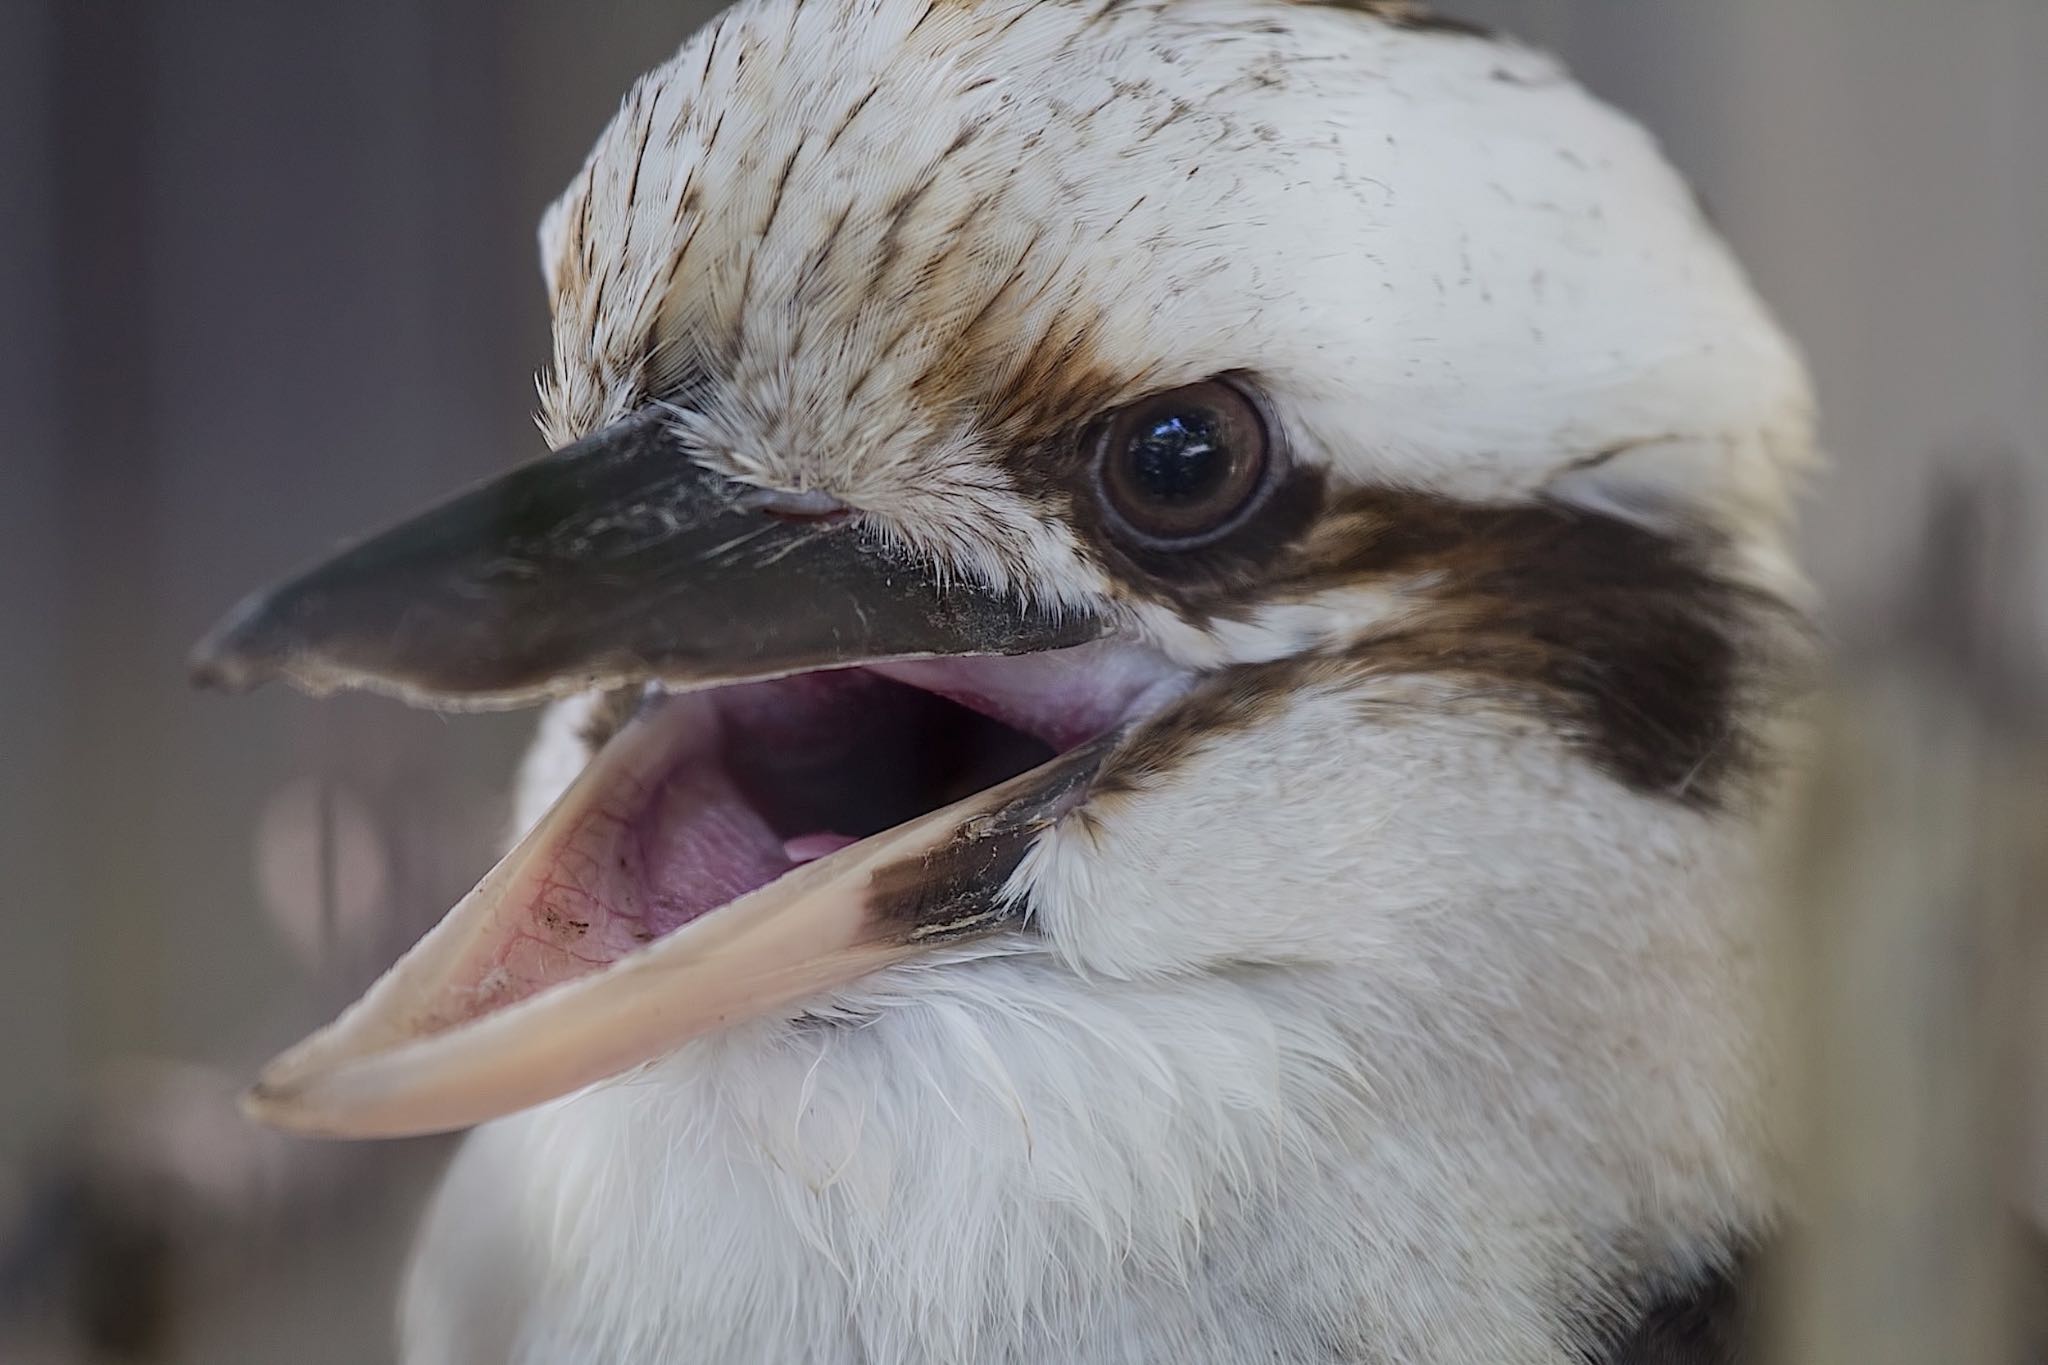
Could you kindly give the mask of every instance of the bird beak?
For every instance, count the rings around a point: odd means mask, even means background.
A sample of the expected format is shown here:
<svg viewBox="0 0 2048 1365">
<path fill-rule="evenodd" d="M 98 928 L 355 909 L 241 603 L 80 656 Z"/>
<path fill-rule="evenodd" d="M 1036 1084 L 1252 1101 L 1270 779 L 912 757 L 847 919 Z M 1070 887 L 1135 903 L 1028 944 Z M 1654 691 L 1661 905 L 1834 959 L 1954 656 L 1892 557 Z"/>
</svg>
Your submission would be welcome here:
<svg viewBox="0 0 2048 1365">
<path fill-rule="evenodd" d="M 563 1095 L 660 1057 L 696 1036 L 791 1006 L 942 944 L 1018 926 L 1009 882 L 1035 839 L 1084 799 L 1136 681 L 1100 712 L 1106 722 L 1040 766 L 810 859 L 793 854 L 741 795 L 734 768 L 776 748 L 782 712 L 861 679 L 887 687 L 865 668 L 808 678 L 785 675 L 893 660 L 1048 651 L 1104 633 L 1095 620 L 1039 614 L 986 589 L 939 581 L 929 565 L 847 523 L 775 515 L 786 508 L 692 465 L 659 421 L 635 417 L 434 509 L 241 606 L 196 652 L 201 679 L 238 688 L 279 676 L 316 691 L 358 685 L 443 705 L 507 705 L 597 686 L 661 683 L 523 840 L 353 1007 L 265 1069 L 247 1104 L 255 1116 L 289 1130 L 337 1137 L 394 1136 L 456 1129 Z M 834 723 L 843 730 L 878 724 L 856 707 Z"/>
<path fill-rule="evenodd" d="M 518 705 L 648 679 L 684 686 L 775 676 L 850 663 L 931 656 L 1014 654 L 1079 643 L 1104 632 L 1083 614 L 1034 611 L 987 587 L 938 577 L 929 561 L 858 533 L 827 500 L 746 488 L 694 464 L 658 413 L 643 412 L 448 501 L 242 603 L 194 649 L 194 680 L 233 691 L 282 678 L 318 695 L 357 686 L 425 704 L 468 709 Z"/>
</svg>

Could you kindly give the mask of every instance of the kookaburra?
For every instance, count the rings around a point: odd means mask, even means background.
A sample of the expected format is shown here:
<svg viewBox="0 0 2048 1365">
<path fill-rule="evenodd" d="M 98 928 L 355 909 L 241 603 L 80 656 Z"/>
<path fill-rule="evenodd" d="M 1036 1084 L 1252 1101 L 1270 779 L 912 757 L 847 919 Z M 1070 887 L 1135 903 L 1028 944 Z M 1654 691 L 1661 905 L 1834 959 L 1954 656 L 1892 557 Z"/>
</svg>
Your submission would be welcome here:
<svg viewBox="0 0 2048 1365">
<path fill-rule="evenodd" d="M 309 1134 L 395 1136 L 476 1125 L 425 1222 L 402 1317 L 416 1365 L 708 1362 L 1325 1362 L 1536 1365 L 1720 1361 L 1730 1280 L 1780 1208 L 1758 866 L 1806 631 L 1787 508 L 1813 440 L 1803 365 L 1650 137 L 1577 87 L 1550 57 L 1387 0 L 744 0 L 638 83 L 541 230 L 555 351 L 540 391 L 549 454 L 358 545 L 239 609 L 199 651 L 210 680 L 369 688 L 444 708 L 553 703 L 520 782 L 518 844 L 361 1002 L 266 1071 L 250 1100 L 260 1117 Z"/>
</svg>

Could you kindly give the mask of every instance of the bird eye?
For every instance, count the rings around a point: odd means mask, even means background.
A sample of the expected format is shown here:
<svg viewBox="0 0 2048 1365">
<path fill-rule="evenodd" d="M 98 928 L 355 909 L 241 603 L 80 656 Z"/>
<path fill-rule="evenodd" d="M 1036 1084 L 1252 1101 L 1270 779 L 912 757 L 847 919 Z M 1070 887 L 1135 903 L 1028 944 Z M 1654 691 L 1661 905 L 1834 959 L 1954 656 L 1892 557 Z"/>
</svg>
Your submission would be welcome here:
<svg viewBox="0 0 2048 1365">
<path fill-rule="evenodd" d="M 1148 396 L 1111 414 L 1099 427 L 1096 467 L 1099 492 L 1118 529 L 1147 548 L 1181 550 L 1209 544 L 1236 526 L 1266 484 L 1270 440 L 1260 410 L 1242 390 L 1225 380 L 1211 380 Z"/>
</svg>

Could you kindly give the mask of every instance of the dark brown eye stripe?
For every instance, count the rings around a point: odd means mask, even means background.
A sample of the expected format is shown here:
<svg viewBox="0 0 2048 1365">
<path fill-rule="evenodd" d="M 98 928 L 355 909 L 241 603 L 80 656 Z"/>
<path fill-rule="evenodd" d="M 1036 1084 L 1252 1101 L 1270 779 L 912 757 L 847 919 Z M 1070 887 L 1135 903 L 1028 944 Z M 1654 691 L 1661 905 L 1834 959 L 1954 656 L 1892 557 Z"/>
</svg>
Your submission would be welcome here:
<svg viewBox="0 0 2048 1365">
<path fill-rule="evenodd" d="M 1710 568 L 1719 547 L 1704 533 L 1689 540 L 1554 503 L 1490 507 L 1379 489 L 1350 495 L 1324 514 L 1297 552 L 1229 611 L 1247 616 L 1260 604 L 1394 581 L 1417 585 L 1414 609 L 1387 628 L 1301 658 L 1225 671 L 1130 742 L 1109 766 L 1102 790 L 1139 788 L 1174 768 L 1216 734 L 1259 723 L 1316 680 L 1356 683 L 1366 676 L 1425 675 L 1453 680 L 1471 693 L 1523 707 L 1554 725 L 1603 770 L 1628 786 L 1702 809 L 1729 805 L 1744 789 L 1744 779 L 1772 760 L 1762 733 L 1786 691 L 1798 684 L 1811 639 L 1790 607 L 1725 579 Z"/>
<path fill-rule="evenodd" d="M 1020 453 L 1010 465 L 1021 489 L 1076 529 L 1086 553 L 1131 597 L 1167 605 L 1193 624 L 1252 619 L 1264 608 L 1352 588 L 1398 584 L 1415 605 L 1385 631 L 1330 647 L 1358 670 L 1456 677 L 1473 690 L 1512 701 L 1546 717 L 1616 780 L 1699 807 L 1727 804 L 1769 757 L 1761 737 L 1778 694 L 1799 677 L 1811 643 L 1795 611 L 1717 571 L 1726 547 L 1705 529 L 1661 531 L 1557 502 L 1473 503 L 1415 490 L 1378 487 L 1333 491 L 1320 469 L 1303 461 L 1287 469 L 1250 519 L 1216 544 L 1192 553 L 1155 553 L 1118 536 L 1086 489 L 1081 432 L 1069 430 Z M 1169 768 L 1228 716 L 1214 713 L 1181 728 L 1166 716 L 1122 754 L 1107 780 L 1128 783 Z M 1269 685 L 1274 672 L 1226 674 L 1226 700 L 1186 705 L 1220 707 L 1231 716 L 1255 715 L 1261 695 L 1278 707 L 1300 679 Z"/>
</svg>

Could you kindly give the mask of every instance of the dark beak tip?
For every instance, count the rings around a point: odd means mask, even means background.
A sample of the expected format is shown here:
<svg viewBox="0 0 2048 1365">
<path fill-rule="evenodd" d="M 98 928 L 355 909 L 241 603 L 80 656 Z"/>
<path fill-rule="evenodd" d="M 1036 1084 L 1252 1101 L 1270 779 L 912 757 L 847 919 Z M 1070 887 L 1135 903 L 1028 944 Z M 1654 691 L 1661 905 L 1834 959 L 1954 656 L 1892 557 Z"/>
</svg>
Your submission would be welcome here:
<svg viewBox="0 0 2048 1365">
<path fill-rule="evenodd" d="M 265 602 L 260 596 L 238 605 L 195 644 L 185 657 L 189 682 L 196 688 L 233 693 L 246 692 L 275 676 L 279 669 L 274 650 L 266 648 L 262 638 L 266 621 Z"/>
<path fill-rule="evenodd" d="M 895 542 L 840 532 L 855 513 L 835 496 L 815 491 L 745 488 L 688 458 L 664 422 L 636 416 L 449 499 L 235 605 L 187 655 L 194 686 L 239 694 L 275 680 L 316 696 L 357 688 L 446 709 L 519 706 L 633 676 L 713 684 L 900 656 L 1018 654 L 1082 643 L 1107 633 L 1107 620 L 1062 613 L 954 575 Z"/>
<path fill-rule="evenodd" d="M 187 672 L 189 684 L 198 689 L 231 693 L 246 691 L 253 685 L 245 671 L 230 659 L 217 655 L 203 645 L 192 651 L 187 660 Z"/>
</svg>

